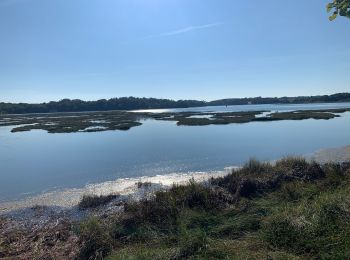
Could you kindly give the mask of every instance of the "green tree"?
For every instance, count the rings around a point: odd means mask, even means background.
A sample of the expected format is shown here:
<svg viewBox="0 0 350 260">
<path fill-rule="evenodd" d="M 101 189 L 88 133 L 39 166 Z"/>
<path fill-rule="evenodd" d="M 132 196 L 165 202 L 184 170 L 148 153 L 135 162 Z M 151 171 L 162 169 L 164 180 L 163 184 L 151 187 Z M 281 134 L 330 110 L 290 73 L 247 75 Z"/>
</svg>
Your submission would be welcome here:
<svg viewBox="0 0 350 260">
<path fill-rule="evenodd" d="M 333 0 L 333 2 L 328 4 L 327 7 L 327 12 L 333 12 L 333 14 L 328 18 L 332 21 L 337 18 L 338 15 L 348 17 L 346 18 L 350 18 L 350 0 Z"/>
</svg>

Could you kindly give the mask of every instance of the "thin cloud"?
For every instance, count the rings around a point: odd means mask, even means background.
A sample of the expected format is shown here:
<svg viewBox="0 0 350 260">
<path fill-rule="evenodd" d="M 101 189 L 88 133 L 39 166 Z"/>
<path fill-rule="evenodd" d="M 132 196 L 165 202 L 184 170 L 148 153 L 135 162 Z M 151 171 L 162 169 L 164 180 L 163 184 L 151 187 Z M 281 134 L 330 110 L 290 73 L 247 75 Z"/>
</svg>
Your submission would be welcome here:
<svg viewBox="0 0 350 260">
<path fill-rule="evenodd" d="M 194 31 L 199 30 L 216 27 L 223 25 L 223 23 L 210 23 L 212 24 L 208 24 L 197 26 L 190 26 L 183 28 L 182 28 L 178 30 L 168 32 L 157 35 L 153 35 L 153 37 L 163 37 L 172 36 L 180 34 L 182 34 Z"/>
<path fill-rule="evenodd" d="M 219 22 L 216 23 L 213 23 L 195 26 L 190 26 L 186 27 L 176 30 L 162 33 L 158 34 L 149 35 L 139 39 L 135 41 L 139 41 L 146 40 L 157 38 L 170 37 L 182 34 L 193 32 L 198 30 L 202 30 L 211 28 L 218 27 L 224 24 L 225 23 Z M 124 42 L 121 42 L 124 44 L 131 43 L 128 41 Z"/>
</svg>

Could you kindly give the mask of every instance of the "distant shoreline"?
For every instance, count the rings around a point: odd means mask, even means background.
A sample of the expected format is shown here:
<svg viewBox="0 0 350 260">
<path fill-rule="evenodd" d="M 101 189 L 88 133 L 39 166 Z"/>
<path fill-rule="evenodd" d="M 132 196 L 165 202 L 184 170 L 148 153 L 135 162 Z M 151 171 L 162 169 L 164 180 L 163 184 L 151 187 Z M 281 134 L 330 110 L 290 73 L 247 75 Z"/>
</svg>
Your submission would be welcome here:
<svg viewBox="0 0 350 260">
<path fill-rule="evenodd" d="M 230 98 L 210 101 L 188 100 L 178 100 L 150 98 L 125 97 L 106 99 L 102 99 L 95 101 L 85 101 L 77 99 L 63 99 L 59 101 L 52 101 L 45 103 L 12 103 L 0 102 L 0 115 L 5 114 L 20 114 L 43 113 L 79 112 L 104 111 L 123 110 L 156 109 L 185 108 L 194 107 L 217 106 L 247 105 L 266 104 L 302 104 L 325 103 L 339 103 L 350 102 L 350 93 L 337 93 L 332 95 L 312 96 L 282 97 L 261 97 L 239 98 Z"/>
</svg>

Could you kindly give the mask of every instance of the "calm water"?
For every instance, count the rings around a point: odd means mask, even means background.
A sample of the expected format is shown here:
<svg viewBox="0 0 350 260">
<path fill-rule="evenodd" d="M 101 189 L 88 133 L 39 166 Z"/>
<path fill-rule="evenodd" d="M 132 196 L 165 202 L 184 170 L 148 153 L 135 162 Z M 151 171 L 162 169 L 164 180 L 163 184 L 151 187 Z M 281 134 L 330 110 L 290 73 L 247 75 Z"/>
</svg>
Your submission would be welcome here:
<svg viewBox="0 0 350 260">
<path fill-rule="evenodd" d="M 225 167 L 241 164 L 252 157 L 263 160 L 276 159 L 286 155 L 301 155 L 310 153 L 322 148 L 343 146 L 350 144 L 350 113 L 344 113 L 342 117 L 331 120 L 313 120 L 269 122 L 254 122 L 246 124 L 236 124 L 221 126 L 178 126 L 173 122 L 166 122 L 149 120 L 144 122 L 143 126 L 134 128 L 126 132 L 114 131 L 95 133 L 49 134 L 40 130 L 21 133 L 10 133 L 10 127 L 0 127 L 0 201 L 11 200 L 55 189 L 81 187 L 89 183 L 95 183 L 129 177 L 150 176 L 180 172 L 221 170 Z M 193 111 L 231 111 L 254 110 L 276 110 L 280 111 L 302 109 L 316 109 L 346 107 L 350 107 L 349 103 L 344 104 L 286 105 L 263 105 L 224 107 L 214 107 L 187 109 Z"/>
</svg>

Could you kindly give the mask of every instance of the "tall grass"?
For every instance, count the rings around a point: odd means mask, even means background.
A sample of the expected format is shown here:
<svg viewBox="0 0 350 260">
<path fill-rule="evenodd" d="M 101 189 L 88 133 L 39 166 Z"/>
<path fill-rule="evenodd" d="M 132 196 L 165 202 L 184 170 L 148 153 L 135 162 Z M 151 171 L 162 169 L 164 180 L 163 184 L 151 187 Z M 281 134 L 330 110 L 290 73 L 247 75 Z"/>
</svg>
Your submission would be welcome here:
<svg viewBox="0 0 350 260">
<path fill-rule="evenodd" d="M 145 259 L 246 259 L 277 258 L 286 259 L 309 258 L 328 259 L 326 258 L 344 259 L 350 255 L 350 164 L 332 164 L 320 165 L 314 162 L 308 162 L 302 158 L 285 158 L 273 164 L 251 160 L 241 168 L 224 177 L 211 180 L 210 185 L 196 183 L 192 179 L 188 185 L 176 185 L 166 191 L 158 191 L 150 198 L 135 202 L 126 203 L 124 213 L 120 216 L 112 217 L 103 224 L 97 220 L 91 220 L 81 227 L 82 255 L 88 259 L 105 256 L 111 252 L 110 259 Z"/>
<path fill-rule="evenodd" d="M 80 224 L 79 229 L 80 240 L 81 248 L 79 256 L 79 259 L 86 260 L 93 260 L 102 259 L 110 253 L 112 249 L 112 243 L 111 237 L 109 233 L 102 224 L 98 218 L 92 218 Z"/>
</svg>

